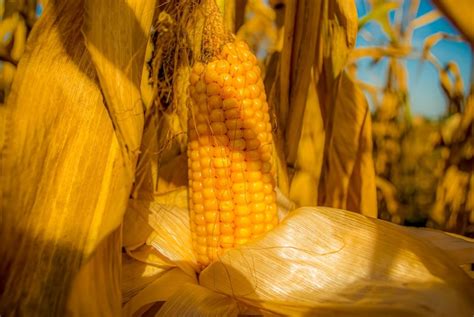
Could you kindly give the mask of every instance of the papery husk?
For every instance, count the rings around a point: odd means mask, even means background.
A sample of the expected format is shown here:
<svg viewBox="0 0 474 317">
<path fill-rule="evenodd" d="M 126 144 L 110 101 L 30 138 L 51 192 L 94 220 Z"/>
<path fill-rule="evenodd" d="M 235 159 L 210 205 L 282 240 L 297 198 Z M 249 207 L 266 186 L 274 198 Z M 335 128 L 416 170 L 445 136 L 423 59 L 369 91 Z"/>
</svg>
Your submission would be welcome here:
<svg viewBox="0 0 474 317">
<path fill-rule="evenodd" d="M 407 236 L 398 227 L 381 221 L 368 219 L 356 214 L 339 210 L 319 207 L 299 209 L 289 214 L 282 224 L 264 237 L 239 249 L 229 251 L 217 262 L 208 267 L 200 276 L 200 283 L 220 293 L 225 293 L 246 302 L 281 314 L 294 315 L 312 314 L 325 315 L 343 314 L 348 316 L 391 315 L 408 314 L 434 316 L 449 314 L 462 315 L 472 312 L 474 306 L 471 300 L 474 293 L 474 285 L 468 280 L 463 272 L 442 253 L 425 243 Z"/>
<path fill-rule="evenodd" d="M 471 264 L 474 263 L 474 239 L 455 234 L 427 228 L 414 228 L 406 227 L 407 232 L 414 236 L 427 241 L 441 249 L 445 252 L 448 253 L 450 258 L 459 265 Z"/>
<path fill-rule="evenodd" d="M 347 209 L 373 217 L 377 216 L 375 173 L 371 156 L 372 146 L 370 114 L 365 97 L 360 89 L 344 70 L 350 53 L 354 46 L 357 33 L 356 10 L 354 2 L 336 1 L 328 5 L 326 22 L 323 26 L 323 37 L 331 40 L 323 44 L 323 53 L 314 64 L 319 66 L 323 75 L 317 83 L 325 134 L 324 155 L 319 183 L 318 204 L 338 208 Z"/>
<path fill-rule="evenodd" d="M 122 302 L 127 303 L 133 297 L 143 289 L 149 285 L 165 272 L 174 267 L 174 264 L 167 260 L 152 247 L 148 245 L 144 245 L 139 248 L 122 254 L 122 281 L 121 286 L 122 290 Z"/>
<path fill-rule="evenodd" d="M 116 249 L 120 249 L 121 235 L 121 228 L 117 228 L 114 232 L 105 238 L 103 242 L 98 246 L 94 253 L 84 266 L 82 266 L 79 272 L 75 277 L 73 282 L 71 295 L 68 300 L 66 312 L 66 316 L 119 316 L 121 313 L 121 299 L 122 295 L 120 282 L 122 270 L 121 254 Z"/>
<path fill-rule="evenodd" d="M 119 110 L 142 103 L 136 93 L 124 97 L 121 93 L 134 91 L 129 85 L 136 85 L 135 78 L 121 81 L 124 75 L 119 74 L 112 78 L 120 83 L 120 91 L 105 87 L 106 80 L 99 80 L 93 63 L 85 45 L 82 30 L 84 1 L 49 1 L 42 17 L 31 32 L 27 49 L 19 64 L 18 71 L 5 110 L 8 129 L 0 157 L 1 207 L 1 279 L 0 312 L 7 314 L 38 316 L 64 315 L 72 285 L 75 295 L 85 297 L 69 302 L 68 313 L 74 314 L 114 312 L 121 301 L 111 280 L 118 285 L 120 266 L 120 235 L 110 235 L 119 225 L 127 204 L 134 173 L 134 167 L 121 145 L 130 143 L 115 136 L 116 129 L 128 134 L 123 123 L 141 119 L 134 113 Z M 107 34 L 111 39 L 94 41 L 97 55 L 95 61 L 102 76 L 108 71 L 117 74 L 115 67 L 143 68 L 143 56 L 129 45 L 121 46 L 132 38 L 129 32 L 124 42 L 114 42 L 115 34 Z M 114 24 L 114 32 L 127 27 L 130 20 L 143 26 L 145 43 L 150 26 L 136 20 L 143 18 L 128 13 L 126 22 L 120 18 L 120 12 L 112 11 L 118 15 L 107 22 Z M 102 23 L 88 24 L 87 34 L 104 31 Z M 115 268 L 105 273 L 104 259 L 114 259 Z M 97 247 L 105 238 L 107 247 L 94 253 Z M 139 123 L 136 130 L 130 132 L 130 136 L 141 134 Z M 113 123 L 110 116 L 118 113 L 121 117 Z M 138 38 L 134 37 L 133 47 L 140 47 Z M 153 0 L 138 6 L 149 6 L 153 9 Z M 104 105 L 103 92 L 111 102 Z M 125 9 L 134 6 L 130 0 Z M 116 298 L 112 303 L 104 298 Z M 89 308 L 80 307 L 86 301 Z M 103 19 L 111 18 L 104 13 Z M 104 291 L 96 298 L 99 291 Z"/>
<path fill-rule="evenodd" d="M 92 58 L 114 127 L 124 151 L 124 154 L 131 177 L 133 177 L 144 126 L 144 107 L 141 99 L 140 90 L 144 60 L 148 37 L 154 12 L 155 1 L 144 1 L 129 0 L 125 1 L 105 0 L 99 2 L 91 0 L 85 0 L 83 31 L 87 48 Z"/>
<path fill-rule="evenodd" d="M 302 208 L 287 213 L 291 204 L 279 194 L 279 200 L 286 203 L 278 205 L 285 217 L 280 225 L 263 236 L 241 247 L 230 250 L 200 273 L 198 286 L 195 282 L 183 285 L 174 294 L 170 294 L 158 313 L 159 317 L 173 315 L 216 316 L 220 312 L 228 316 L 235 316 L 252 312 L 298 316 L 306 315 L 331 316 L 337 315 L 352 316 L 422 316 L 467 315 L 474 310 L 474 284 L 458 265 L 468 259 L 462 260 L 452 252 L 456 237 L 450 237 L 451 242 L 430 244 L 424 234 L 413 237 L 406 228 L 346 211 L 324 207 Z M 152 213 L 160 216 L 161 230 L 172 230 L 179 235 L 189 229 L 187 211 L 175 208 L 169 213 L 169 206 L 153 203 L 149 206 L 140 205 L 142 209 L 149 208 Z M 181 262 L 196 261 L 186 255 L 179 256 L 174 250 L 176 238 L 165 234 L 159 243 L 156 239 L 154 246 L 175 257 L 173 261 L 178 267 Z M 463 251 L 474 250 L 474 244 L 464 240 Z M 143 307 L 150 308 L 152 301 L 151 293 Z M 161 296 L 155 296 L 157 302 L 163 300 Z M 447 254 L 437 247 L 447 248 Z M 186 274 L 181 270 L 177 277 Z M 142 308 L 135 305 L 136 312 Z M 187 248 L 191 249 L 190 241 Z"/>
<path fill-rule="evenodd" d="M 240 311 L 236 300 L 228 296 L 214 292 L 204 287 L 193 284 L 186 284 L 177 292 L 172 295 L 169 300 L 165 303 L 156 316 L 222 316 L 238 316 Z"/>
<path fill-rule="evenodd" d="M 374 164 L 372 158 L 372 143 L 370 111 L 364 95 L 360 89 L 347 74 L 343 72 L 337 89 L 338 93 L 335 102 L 330 110 L 333 119 L 331 120 L 328 112 L 322 112 L 327 114 L 325 118 L 326 124 L 330 125 L 326 131 L 325 154 L 319 186 L 319 205 L 336 207 L 358 212 L 371 217 L 377 217 L 377 207 Z"/>
<path fill-rule="evenodd" d="M 291 181 L 289 196 L 298 206 L 317 206 L 318 202 L 318 189 L 323 158 L 325 137 L 320 107 L 314 80 L 314 75 L 312 74 L 311 79 L 311 83 L 308 88 L 308 93 L 302 123 L 301 135 L 298 144 L 297 151 L 294 163 L 294 170 Z"/>
<path fill-rule="evenodd" d="M 147 245 L 152 245 L 156 250 L 192 277 L 198 269 L 194 253 L 191 247 L 191 233 L 189 225 L 189 218 L 187 208 L 180 208 L 173 205 L 166 205 L 154 202 L 131 200 L 129 206 L 129 212 L 133 212 L 138 213 L 141 217 L 147 221 L 154 231 L 149 237 L 147 241 Z"/>
<path fill-rule="evenodd" d="M 139 316 L 150 308 L 153 304 L 167 301 L 176 294 L 181 294 L 187 285 L 197 284 L 197 280 L 195 276 L 190 276 L 185 273 L 179 268 L 175 267 L 165 271 L 157 278 L 145 288 L 124 305 L 122 315 L 125 316 Z M 174 316 L 185 316 L 175 312 Z"/>
<path fill-rule="evenodd" d="M 377 216 L 376 194 L 374 166 L 371 156 L 372 147 L 370 113 L 364 95 L 344 71 L 350 53 L 354 46 L 357 33 L 357 16 L 355 4 L 350 1 L 321 1 L 316 4 L 312 1 L 286 2 L 285 11 L 284 38 L 279 65 L 276 78 L 271 89 L 269 102 L 274 104 L 277 116 L 277 129 L 276 146 L 278 157 L 278 182 L 284 192 L 300 206 L 313 206 L 320 205 L 348 209 L 374 217 Z M 289 184 L 286 178 L 280 176 L 287 171 L 280 167 L 282 162 L 287 163 Z"/>
</svg>

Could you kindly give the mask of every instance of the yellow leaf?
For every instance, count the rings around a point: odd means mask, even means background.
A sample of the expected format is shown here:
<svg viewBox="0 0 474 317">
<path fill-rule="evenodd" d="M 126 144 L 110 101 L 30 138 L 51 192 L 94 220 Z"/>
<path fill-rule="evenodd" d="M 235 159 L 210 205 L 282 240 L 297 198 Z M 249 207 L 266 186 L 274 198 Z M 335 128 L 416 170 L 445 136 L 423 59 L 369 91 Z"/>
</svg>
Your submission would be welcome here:
<svg viewBox="0 0 474 317">
<path fill-rule="evenodd" d="M 471 299 L 474 294 L 474 286 L 468 276 L 456 265 L 469 259 L 456 246 L 468 250 L 474 247 L 472 242 L 466 241 L 461 244 L 439 239 L 434 244 L 446 251 L 446 253 L 428 243 L 432 236 L 418 235 L 414 238 L 408 229 L 383 221 L 366 217 L 352 212 L 323 207 L 303 208 L 287 213 L 292 204 L 279 192 L 278 203 L 285 218 L 276 228 L 260 237 L 238 248 L 231 249 L 199 274 L 199 285 L 187 284 L 172 292 L 165 293 L 169 300 L 160 308 L 159 315 L 185 315 L 192 311 L 200 316 L 249 314 L 253 313 L 293 315 L 292 316 L 317 314 L 323 316 L 345 315 L 354 316 L 396 316 L 403 315 L 442 316 L 446 314 L 462 315 L 474 309 Z M 189 230 L 189 222 L 176 221 L 176 218 L 186 218 L 184 210 L 152 204 L 149 208 L 160 216 L 161 236 L 171 229 L 179 237 L 183 230 Z M 152 244 L 160 253 L 176 254 L 175 245 L 163 239 Z M 183 248 L 191 249 L 191 241 L 176 242 Z M 175 256 L 175 264 L 182 267 L 184 256 Z M 151 293 L 147 308 L 153 304 Z"/>
<path fill-rule="evenodd" d="M 174 268 L 165 272 L 154 281 L 146 287 L 135 296 L 124 306 L 122 316 L 140 316 L 153 304 L 158 302 L 169 301 L 170 304 L 173 300 L 173 293 L 182 294 L 183 291 L 187 289 L 188 285 L 197 284 L 196 278 L 188 275 L 178 268 Z M 160 314 L 163 314 L 162 311 L 166 311 L 166 306 L 160 310 Z M 172 316 L 181 316 L 179 314 Z M 167 317 L 171 315 L 163 315 Z M 216 303 L 218 306 L 220 303 Z"/>
<path fill-rule="evenodd" d="M 150 246 L 145 245 L 134 251 L 130 251 L 126 254 L 122 254 L 122 275 L 121 280 L 122 298 L 122 302 L 125 303 L 129 302 L 131 298 L 138 294 L 142 290 L 153 282 L 167 271 L 175 267 L 173 264 L 165 260 L 163 256 Z"/>
<path fill-rule="evenodd" d="M 321 316 L 348 315 L 353 316 L 407 315 L 440 316 L 448 314 L 467 315 L 474 309 L 474 286 L 467 276 L 447 257 L 437 249 L 406 234 L 405 229 L 389 223 L 341 210 L 319 207 L 315 208 L 302 208 L 290 213 L 281 225 L 262 237 L 239 248 L 230 250 L 200 274 L 200 284 L 220 294 L 225 294 L 246 304 L 286 315 L 316 315 Z"/>
<path fill-rule="evenodd" d="M 135 15 L 127 11 L 123 20 L 121 10 L 101 11 L 101 20 L 88 24 L 86 33 L 94 41 L 97 56 L 104 54 L 108 59 L 94 65 L 85 46 L 83 33 L 84 1 L 49 1 L 42 18 L 35 24 L 29 39 L 30 49 L 22 56 L 12 88 L 12 93 L 5 108 L 8 133 L 0 158 L 0 207 L 1 213 L 0 232 L 3 243 L 0 247 L 2 283 L 0 301 L 0 311 L 10 314 L 31 315 L 64 315 L 69 294 L 71 306 L 82 302 L 70 294 L 72 284 L 82 265 L 86 264 L 98 245 L 118 228 L 127 204 L 133 177 L 129 170 L 134 168 L 123 155 L 110 115 L 116 115 L 120 106 L 142 108 L 139 94 L 127 88 L 123 72 L 140 78 L 143 62 L 138 49 L 132 52 L 130 48 L 145 46 L 148 33 L 142 39 L 128 32 L 122 33 L 122 28 L 130 28 L 129 21 L 136 21 L 147 33 L 152 20 L 147 14 Z M 106 67 L 113 74 L 123 74 L 111 77 L 114 87 L 101 91 L 96 73 L 102 74 Z M 104 257 L 115 260 L 120 251 L 120 236 L 113 236 L 114 248 L 108 248 Z M 129 0 L 127 9 L 149 5 L 153 9 L 153 1 L 134 5 Z M 89 300 L 90 311 L 100 310 L 96 299 Z M 117 130 L 130 112 L 121 111 L 120 124 L 114 124 Z M 94 272 L 96 263 L 84 268 L 85 272 Z M 118 106 L 108 111 L 104 103 L 104 93 L 109 107 Z M 80 311 L 80 307 L 68 307 L 72 311 Z M 130 136 L 143 133 L 134 129 Z M 112 279 L 117 283 L 118 275 L 113 275 Z M 120 67 L 117 72 L 109 68 Z M 112 23 L 112 28 L 103 28 Z M 117 62 L 117 55 L 123 59 Z M 107 80 L 100 80 L 102 86 Z M 110 96 L 118 98 L 109 101 Z M 104 36 L 105 31 L 113 32 Z"/>
<path fill-rule="evenodd" d="M 89 260 L 81 269 L 74 279 L 71 292 L 74 296 L 70 296 L 67 306 L 67 316 L 118 316 L 121 312 L 121 288 L 119 283 L 122 270 L 121 264 L 120 244 L 121 228 L 118 228 L 103 241 L 97 248 L 93 255 Z"/>
<path fill-rule="evenodd" d="M 375 217 L 377 213 L 376 196 L 375 175 L 372 158 L 371 118 L 368 106 L 364 95 L 347 74 L 343 73 L 333 111 L 333 119 L 326 118 L 330 127 L 326 129 L 325 160 L 323 164 L 318 199 L 320 205 L 348 209 Z"/>
<path fill-rule="evenodd" d="M 103 239 L 118 227 L 128 199 L 127 185 L 130 181 L 125 178 L 119 146 L 99 89 L 94 69 L 84 45 L 81 29 L 82 25 L 82 2 L 52 2 L 31 32 L 30 49 L 22 58 L 12 88 L 12 93 L 5 107 L 8 134 L 0 156 L 0 208 L 1 212 L 0 233 L 2 242 L 0 249 L 2 280 L 2 289 L 9 291 L 0 296 L 0 309 L 6 313 L 17 309 L 28 316 L 33 312 L 45 315 L 60 315 L 64 313 L 67 298 L 74 276 Z"/>
<path fill-rule="evenodd" d="M 200 286 L 199 285 L 187 284 L 182 287 L 179 291 L 175 292 L 160 310 L 157 316 L 201 316 L 199 317 L 224 316 L 235 317 L 239 315 L 240 311 L 237 302 L 229 296 L 222 295 Z"/>
<path fill-rule="evenodd" d="M 140 87 L 145 54 L 149 33 L 154 12 L 155 1 L 139 1 L 133 0 L 121 1 L 107 0 L 101 1 L 85 0 L 85 16 L 83 30 L 88 50 L 94 63 L 103 93 L 107 102 L 107 106 L 122 148 L 129 176 L 133 177 L 142 137 L 144 122 L 144 108 L 141 100 Z"/>
<path fill-rule="evenodd" d="M 187 275 L 193 276 L 197 270 L 197 263 L 191 245 L 191 236 L 188 210 L 171 205 L 165 205 L 146 201 L 130 200 L 129 207 L 130 210 L 137 213 L 147 221 L 154 231 L 148 239 L 147 244 L 151 245 L 164 256 L 183 270 Z"/>
</svg>

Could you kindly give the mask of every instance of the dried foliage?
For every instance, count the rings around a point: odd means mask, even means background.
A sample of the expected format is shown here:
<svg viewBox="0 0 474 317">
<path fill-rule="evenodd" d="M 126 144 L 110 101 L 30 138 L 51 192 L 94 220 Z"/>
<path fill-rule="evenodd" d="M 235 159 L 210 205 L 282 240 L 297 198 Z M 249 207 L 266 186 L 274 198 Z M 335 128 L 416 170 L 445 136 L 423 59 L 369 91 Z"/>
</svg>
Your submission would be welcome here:
<svg viewBox="0 0 474 317">
<path fill-rule="evenodd" d="M 105 31 L 100 23 L 89 21 L 88 32 L 98 32 L 86 42 L 81 31 L 83 23 L 92 13 L 88 11 L 87 2 L 79 1 L 70 2 L 50 1 L 42 19 L 37 23 L 28 40 L 28 47 L 20 62 L 4 113 L 7 127 L 0 158 L 1 200 L 1 238 L 3 242 L 0 248 L 2 292 L 0 303 L 1 310 L 18 315 L 30 315 L 32 311 L 40 315 L 60 315 L 64 312 L 74 279 L 82 266 L 90 274 L 94 274 L 94 265 L 84 266 L 88 260 L 99 261 L 102 257 L 101 250 L 115 260 L 120 253 L 120 234 L 109 235 L 120 226 L 127 203 L 135 169 L 134 155 L 138 141 L 127 137 L 141 136 L 143 117 L 120 107 L 141 106 L 140 95 L 134 95 L 143 63 L 145 45 L 152 16 L 153 3 L 142 4 L 132 3 L 124 5 L 108 2 L 102 4 L 111 10 L 104 13 L 98 6 L 93 9 L 102 11 L 101 17 L 110 21 L 118 19 L 112 13 L 121 17 L 120 23 L 106 40 L 99 35 Z M 77 290 L 84 298 L 99 298 L 118 295 L 120 264 L 115 262 L 113 274 L 104 276 L 104 280 L 92 280 L 98 284 L 91 293 L 83 283 L 88 283 L 87 279 L 82 279 Z M 125 30 L 141 31 L 143 43 L 133 42 L 138 38 Z M 108 87 L 108 80 L 122 81 L 121 86 Z M 72 305 L 69 309 L 79 314 L 85 307 Z M 115 43 L 122 43 L 121 50 L 108 50 Z M 119 309 L 116 296 L 112 301 L 104 300 L 115 305 L 112 311 Z M 101 47 L 105 55 L 94 54 L 97 47 Z M 106 246 L 96 249 L 103 240 Z M 120 134 L 129 136 L 120 140 Z M 109 293 L 99 291 L 105 288 Z"/>
<path fill-rule="evenodd" d="M 223 23 L 213 0 L 134 1 L 50 0 L 37 24 L 34 0 L 0 1 L 1 61 L 0 156 L 0 315 L 71 316 L 269 315 L 341 315 L 368 316 L 413 314 L 422 316 L 467 315 L 473 311 L 473 281 L 460 269 L 473 263 L 473 240 L 432 230 L 408 229 L 373 218 L 379 217 L 399 223 L 429 219 L 428 225 L 464 234 L 474 232 L 474 179 L 473 175 L 474 93 L 465 98 L 459 70 L 454 62 L 442 65 L 430 51 L 439 39 L 462 40 L 442 33 L 429 36 L 419 57 L 438 67 L 441 86 L 449 101 L 447 117 L 439 123 L 411 117 L 408 101 L 409 90 L 403 59 L 414 57 L 410 41 L 414 30 L 439 18 L 437 10 L 414 19 L 419 2 L 413 0 L 401 22 L 391 26 L 386 14 L 398 7 L 398 2 L 371 1 L 373 10 L 358 22 L 354 2 L 321 0 L 276 1 L 250 0 L 216 1 L 225 18 Z M 257 55 L 264 75 L 273 128 L 274 151 L 277 155 L 279 226 L 257 239 L 229 251 L 201 272 L 192 248 L 188 210 L 187 135 L 190 67 L 197 61 L 206 61 L 233 35 L 248 42 Z M 388 57 L 387 85 L 381 92 L 355 79 L 356 59 L 368 56 L 376 62 Z M 354 49 L 357 31 L 372 20 L 378 21 L 390 40 L 388 46 Z M 468 20 L 446 1 L 436 1 L 472 43 Z M 382 98 L 372 117 L 362 89 Z M 214 38 L 210 26 L 227 26 Z"/>
<path fill-rule="evenodd" d="M 388 45 L 355 49 L 351 57 L 354 61 L 362 57 L 371 57 L 375 64 L 386 58 L 388 62 L 386 86 L 380 91 L 366 84 L 361 85 L 372 97 L 376 107 L 373 118 L 374 157 L 377 177 L 379 217 L 397 223 L 417 225 L 427 225 L 467 235 L 472 235 L 472 222 L 469 218 L 473 211 L 469 197 L 472 196 L 470 181 L 473 175 L 472 146 L 472 129 L 469 106 L 470 97 L 464 96 L 464 86 L 458 66 L 454 60 L 442 65 L 431 49 L 441 40 L 462 41 L 461 37 L 439 32 L 426 36 L 421 53 L 413 49 L 412 36 L 416 29 L 437 20 L 442 15 L 435 9 L 415 18 L 420 2 L 413 1 L 407 6 L 374 1 L 370 13 L 359 22 L 362 26 L 372 20 L 380 24 L 388 37 Z M 409 59 L 420 59 L 430 63 L 438 70 L 440 86 L 447 98 L 446 116 L 436 121 L 419 118 L 412 118 L 408 97 L 410 92 L 407 85 L 407 73 L 405 62 Z M 458 13 L 457 17 L 452 16 L 453 7 L 442 1 L 438 1 L 440 9 L 450 16 L 469 40 L 469 35 L 460 25 L 466 25 L 465 15 Z M 395 24 L 389 22 L 388 13 L 395 9 Z M 453 131 L 457 131 L 457 142 L 452 139 Z M 462 5 L 469 7 L 466 1 Z"/>
</svg>

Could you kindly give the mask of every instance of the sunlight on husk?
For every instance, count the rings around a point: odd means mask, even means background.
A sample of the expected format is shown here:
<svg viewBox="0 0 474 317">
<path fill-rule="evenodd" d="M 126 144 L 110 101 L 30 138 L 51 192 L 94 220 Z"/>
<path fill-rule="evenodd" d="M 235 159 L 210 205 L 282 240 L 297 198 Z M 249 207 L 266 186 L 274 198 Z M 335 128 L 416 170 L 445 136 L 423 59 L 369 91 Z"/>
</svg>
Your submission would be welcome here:
<svg viewBox="0 0 474 317">
<path fill-rule="evenodd" d="M 262 237 L 243 246 L 229 251 L 199 274 L 199 281 L 189 282 L 189 275 L 180 270 L 183 279 L 188 275 L 188 282 L 177 280 L 181 285 L 174 294 L 170 289 L 168 300 L 163 306 L 160 315 L 185 315 L 194 312 L 201 316 L 213 316 L 217 311 L 230 316 L 257 311 L 288 315 L 299 315 L 316 314 L 326 316 L 337 314 L 352 316 L 406 315 L 439 316 L 450 314 L 462 316 L 473 310 L 474 285 L 451 259 L 424 239 L 417 239 L 407 234 L 406 229 L 383 221 L 372 219 L 346 211 L 322 207 L 297 209 L 289 213 L 280 203 L 281 214 L 287 214 L 279 226 Z M 189 231 L 187 210 L 155 203 L 151 204 L 147 212 L 159 213 L 165 228 L 169 218 L 181 217 L 181 221 L 173 221 L 173 232 Z M 182 258 L 169 259 L 177 267 L 183 267 L 183 262 L 192 266 L 193 259 L 183 255 Z M 163 241 L 160 247 L 167 252 L 173 252 L 174 238 L 170 236 L 169 241 Z M 157 290 L 154 302 L 164 301 Z M 142 304 L 149 304 L 151 299 L 147 297 Z M 141 307 L 135 303 L 136 310 Z M 160 277 L 153 283 L 159 283 Z M 173 207 L 174 213 L 168 212 Z"/>
</svg>

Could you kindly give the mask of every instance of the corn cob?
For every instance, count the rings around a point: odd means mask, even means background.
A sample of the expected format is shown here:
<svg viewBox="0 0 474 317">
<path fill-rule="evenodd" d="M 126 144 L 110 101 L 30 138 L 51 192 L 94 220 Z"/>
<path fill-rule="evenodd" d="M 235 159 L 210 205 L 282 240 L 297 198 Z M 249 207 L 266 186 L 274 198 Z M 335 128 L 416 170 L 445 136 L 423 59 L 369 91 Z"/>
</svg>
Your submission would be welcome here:
<svg viewBox="0 0 474 317">
<path fill-rule="evenodd" d="M 196 63 L 192 69 L 190 81 L 191 109 L 188 124 L 188 171 L 190 198 L 190 214 L 193 245 L 199 263 L 204 266 L 215 260 L 227 249 L 241 245 L 271 229 L 278 223 L 275 190 L 275 170 L 273 160 L 272 135 L 270 121 L 264 88 L 256 58 L 245 42 L 237 40 L 223 46 L 220 52 L 206 64 Z"/>
</svg>

